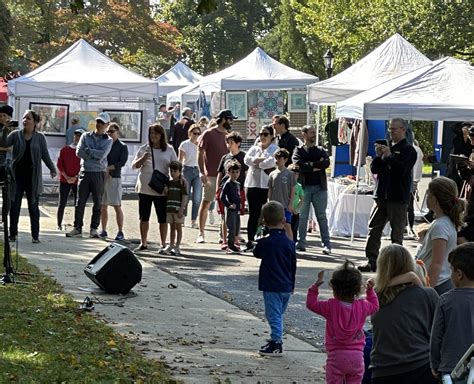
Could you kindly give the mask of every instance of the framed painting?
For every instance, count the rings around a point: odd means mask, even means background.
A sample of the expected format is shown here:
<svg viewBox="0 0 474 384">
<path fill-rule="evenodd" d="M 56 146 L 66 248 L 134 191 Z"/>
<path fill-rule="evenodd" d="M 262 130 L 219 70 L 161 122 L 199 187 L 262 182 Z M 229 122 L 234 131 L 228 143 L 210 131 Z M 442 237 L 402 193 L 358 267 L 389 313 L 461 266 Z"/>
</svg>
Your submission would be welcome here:
<svg viewBox="0 0 474 384">
<path fill-rule="evenodd" d="M 226 109 L 231 110 L 235 117 L 236 115 L 238 120 L 247 120 L 248 116 L 247 92 L 245 91 L 239 92 L 229 91 L 225 93 L 226 97 Z"/>
<path fill-rule="evenodd" d="M 307 92 L 301 91 L 288 91 L 288 112 L 307 112 L 306 93 Z"/>
<path fill-rule="evenodd" d="M 46 135 L 65 136 L 69 118 L 69 104 L 57 104 L 45 103 L 29 102 L 29 109 L 33 110 L 40 115 L 40 126 L 38 130 Z"/>
<path fill-rule="evenodd" d="M 111 121 L 116 123 L 119 125 L 121 134 L 120 139 L 126 142 L 134 142 L 139 143 L 141 142 L 142 122 L 143 111 L 139 110 L 103 110 L 103 112 L 107 112 L 109 114 Z"/>
<path fill-rule="evenodd" d="M 95 129 L 96 122 L 95 121 L 96 116 L 97 118 L 98 112 L 96 111 L 74 111 L 76 112 L 72 112 L 70 118 L 70 120 L 71 124 L 73 120 L 79 120 L 79 122 L 75 125 L 81 127 L 85 129 L 85 130 L 92 131 Z"/>
</svg>

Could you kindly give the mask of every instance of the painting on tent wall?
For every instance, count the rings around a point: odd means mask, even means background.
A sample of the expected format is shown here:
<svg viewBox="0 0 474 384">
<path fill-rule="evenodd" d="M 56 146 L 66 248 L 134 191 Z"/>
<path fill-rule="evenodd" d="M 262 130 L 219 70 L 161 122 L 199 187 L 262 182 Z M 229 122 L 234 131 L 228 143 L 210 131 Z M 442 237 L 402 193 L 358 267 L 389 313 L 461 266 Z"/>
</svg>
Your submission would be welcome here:
<svg viewBox="0 0 474 384">
<path fill-rule="evenodd" d="M 40 128 L 37 130 L 47 135 L 65 136 L 69 118 L 69 104 L 58 104 L 44 103 L 30 102 L 29 109 L 33 110 L 40 115 Z"/>
<path fill-rule="evenodd" d="M 306 112 L 307 110 L 306 97 L 306 92 L 296 91 L 288 91 L 288 111 L 291 112 Z"/>
<path fill-rule="evenodd" d="M 77 125 L 89 131 L 94 131 L 95 129 L 96 124 L 95 119 L 97 117 L 98 113 L 97 111 L 76 111 L 71 113 L 70 121 L 71 121 L 75 118 L 79 120 L 79 122 Z"/>
<path fill-rule="evenodd" d="M 247 120 L 248 114 L 247 93 L 246 91 L 242 92 L 231 92 L 229 90 L 226 94 L 226 108 L 231 110 L 235 117 L 236 115 L 238 120 Z"/>
<path fill-rule="evenodd" d="M 142 121 L 142 117 L 143 111 L 139 110 L 105 110 L 103 111 L 109 113 L 111 121 L 117 123 L 120 128 L 120 140 L 127 142 L 141 142 Z"/>
</svg>

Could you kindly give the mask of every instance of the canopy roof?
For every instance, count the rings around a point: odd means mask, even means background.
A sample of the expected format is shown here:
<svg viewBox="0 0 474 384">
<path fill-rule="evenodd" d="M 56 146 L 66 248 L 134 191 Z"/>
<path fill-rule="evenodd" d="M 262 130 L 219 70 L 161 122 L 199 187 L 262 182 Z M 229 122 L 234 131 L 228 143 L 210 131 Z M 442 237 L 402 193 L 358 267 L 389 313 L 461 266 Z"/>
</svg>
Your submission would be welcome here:
<svg viewBox="0 0 474 384">
<path fill-rule="evenodd" d="M 431 63 L 431 61 L 421 53 L 412 45 L 397 33 L 391 37 L 366 56 L 344 71 L 331 78 L 308 86 L 308 100 L 310 103 L 333 104 L 339 101 L 346 99 L 402 74 Z"/>
<path fill-rule="evenodd" d="M 204 77 L 200 75 L 194 71 L 181 61 L 178 61 L 175 65 L 166 72 L 154 79 L 159 83 L 159 90 L 160 96 L 164 96 L 171 92 L 185 87 L 189 85 L 197 82 Z"/>
<path fill-rule="evenodd" d="M 463 61 L 449 57 L 434 62 L 430 65 L 425 66 L 409 73 L 388 81 L 356 96 L 336 104 L 336 116 L 362 119 L 387 119 L 399 117 L 411 120 L 442 120 L 451 121 L 474 120 L 474 67 Z"/>
<path fill-rule="evenodd" d="M 158 84 L 155 82 L 127 69 L 109 58 L 91 46 L 85 40 L 81 39 L 69 48 L 48 62 L 29 73 L 8 83 L 9 95 L 16 97 L 40 97 L 89 98 L 152 99 L 158 97 Z"/>
<path fill-rule="evenodd" d="M 206 76 L 198 82 L 168 95 L 168 99 L 180 100 L 182 95 L 192 94 L 198 97 L 199 91 L 203 91 L 206 95 L 223 90 L 261 90 L 268 89 L 272 90 L 283 89 L 305 89 L 308 84 L 318 80 L 316 76 L 311 75 L 298 71 L 279 62 L 267 55 L 261 48 L 258 47 L 243 59 L 227 68 L 213 74 Z"/>
</svg>

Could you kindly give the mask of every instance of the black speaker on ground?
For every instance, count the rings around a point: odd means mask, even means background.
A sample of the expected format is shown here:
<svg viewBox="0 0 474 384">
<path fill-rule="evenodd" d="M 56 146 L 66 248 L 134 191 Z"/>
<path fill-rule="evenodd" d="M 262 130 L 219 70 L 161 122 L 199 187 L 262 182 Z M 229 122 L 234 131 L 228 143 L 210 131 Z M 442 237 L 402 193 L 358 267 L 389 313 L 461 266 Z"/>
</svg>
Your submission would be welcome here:
<svg viewBox="0 0 474 384">
<path fill-rule="evenodd" d="M 120 244 L 112 243 L 91 260 L 84 270 L 85 274 L 96 284 L 101 288 L 108 293 L 117 294 L 127 294 L 137 283 L 141 281 L 142 275 L 142 267 L 140 263 L 133 253 L 126 247 Z"/>
</svg>

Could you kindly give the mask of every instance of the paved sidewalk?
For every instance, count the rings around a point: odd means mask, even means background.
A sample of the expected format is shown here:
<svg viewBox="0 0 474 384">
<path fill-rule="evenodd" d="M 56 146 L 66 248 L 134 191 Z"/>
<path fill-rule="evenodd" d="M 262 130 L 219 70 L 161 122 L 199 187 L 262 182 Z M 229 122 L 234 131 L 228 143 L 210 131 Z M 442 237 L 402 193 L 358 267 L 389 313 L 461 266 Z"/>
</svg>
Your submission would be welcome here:
<svg viewBox="0 0 474 384">
<path fill-rule="evenodd" d="M 177 379 L 190 383 L 209 383 L 228 380 L 233 383 L 284 383 L 323 382 L 325 355 L 309 344 L 289 335 L 284 338 L 285 355 L 280 358 L 259 357 L 256 352 L 268 336 L 268 326 L 260 319 L 161 270 L 155 265 L 140 257 L 143 268 L 143 279 L 133 290 L 137 295 L 133 297 L 103 294 L 83 273 L 83 269 L 92 258 L 108 244 L 104 241 L 92 239 L 70 239 L 65 237 L 64 232 L 56 232 L 55 218 L 50 215 L 51 211 L 42 209 L 41 222 L 41 244 L 32 244 L 29 232 L 29 221 L 26 215 L 21 216 L 18 249 L 20 254 L 36 265 L 46 274 L 53 277 L 63 285 L 66 291 L 73 295 L 78 302 L 82 302 L 87 295 L 96 302 L 94 312 L 101 315 L 113 328 L 132 341 L 146 356 L 166 362 Z M 86 218 L 91 210 L 86 209 Z"/>
</svg>

